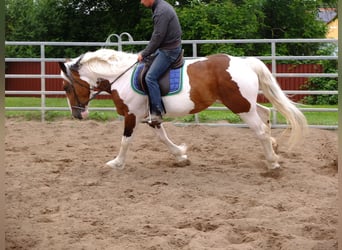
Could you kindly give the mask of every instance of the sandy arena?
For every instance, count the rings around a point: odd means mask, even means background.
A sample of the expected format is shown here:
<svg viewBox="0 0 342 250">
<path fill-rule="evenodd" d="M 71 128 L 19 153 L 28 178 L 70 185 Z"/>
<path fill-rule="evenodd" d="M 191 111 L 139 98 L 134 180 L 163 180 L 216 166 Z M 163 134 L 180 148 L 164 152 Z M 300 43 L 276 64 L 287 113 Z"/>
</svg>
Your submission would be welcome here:
<svg viewBox="0 0 342 250">
<path fill-rule="evenodd" d="M 104 122 L 67 120 L 43 123 L 36 121 L 21 121 L 17 119 L 7 119 L 5 125 L 5 147 L 6 179 L 5 183 L 6 215 L 6 249 L 69 250 L 103 250 L 155 250 L 164 249 L 209 250 L 213 249 L 236 250 L 324 250 L 337 249 L 337 224 L 338 220 L 337 201 L 338 178 L 337 173 L 337 131 L 310 129 L 302 144 L 288 152 L 286 145 L 286 136 L 281 137 L 283 130 L 273 129 L 272 134 L 278 139 L 282 170 L 275 173 L 267 171 L 263 153 L 260 145 L 250 129 L 240 128 L 194 126 L 177 127 L 170 123 L 164 123 L 170 138 L 177 144 L 185 142 L 188 146 L 188 156 L 191 164 L 187 166 L 177 166 L 176 161 L 147 125 L 140 126 L 129 151 L 126 167 L 122 170 L 114 170 L 104 166 L 105 162 L 114 158 L 119 149 L 123 126 L 121 121 Z"/>
</svg>

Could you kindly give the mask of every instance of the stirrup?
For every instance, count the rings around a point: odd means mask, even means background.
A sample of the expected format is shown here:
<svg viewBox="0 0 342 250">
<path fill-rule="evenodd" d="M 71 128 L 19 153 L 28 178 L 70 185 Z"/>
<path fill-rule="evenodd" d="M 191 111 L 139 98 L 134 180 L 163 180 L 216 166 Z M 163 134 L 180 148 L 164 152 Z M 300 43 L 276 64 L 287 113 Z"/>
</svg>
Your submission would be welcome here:
<svg viewBox="0 0 342 250">
<path fill-rule="evenodd" d="M 145 123 L 146 123 L 151 126 L 153 127 L 157 126 L 161 126 L 160 125 L 163 121 L 162 116 L 158 115 L 151 114 L 153 115 L 148 115 L 148 116 L 140 122 Z"/>
</svg>

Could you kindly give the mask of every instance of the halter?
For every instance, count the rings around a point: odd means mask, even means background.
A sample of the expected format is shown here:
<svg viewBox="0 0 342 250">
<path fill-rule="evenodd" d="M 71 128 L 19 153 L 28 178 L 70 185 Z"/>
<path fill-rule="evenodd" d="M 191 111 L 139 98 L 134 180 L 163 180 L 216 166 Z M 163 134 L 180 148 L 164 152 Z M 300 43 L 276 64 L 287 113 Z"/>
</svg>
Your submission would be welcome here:
<svg viewBox="0 0 342 250">
<path fill-rule="evenodd" d="M 70 106 L 73 108 L 78 109 L 82 111 L 84 111 L 87 104 L 98 96 L 103 90 L 101 89 L 94 93 L 92 95 L 85 103 L 81 103 L 77 95 L 73 84 L 70 84 L 71 88 L 72 86 L 73 94 L 77 102 L 77 106 Z M 90 88 L 89 86 L 86 86 L 80 82 L 74 79 L 75 78 L 71 75 L 73 74 L 68 74 L 67 77 L 69 79 L 70 83 L 76 83 L 82 87 L 87 89 L 90 91 L 94 90 L 94 88 Z M 138 63 L 138 61 L 137 61 L 129 67 L 113 80 L 109 85 L 110 86 L 113 84 L 126 73 Z M 70 70 L 68 66 L 69 72 Z"/>
</svg>

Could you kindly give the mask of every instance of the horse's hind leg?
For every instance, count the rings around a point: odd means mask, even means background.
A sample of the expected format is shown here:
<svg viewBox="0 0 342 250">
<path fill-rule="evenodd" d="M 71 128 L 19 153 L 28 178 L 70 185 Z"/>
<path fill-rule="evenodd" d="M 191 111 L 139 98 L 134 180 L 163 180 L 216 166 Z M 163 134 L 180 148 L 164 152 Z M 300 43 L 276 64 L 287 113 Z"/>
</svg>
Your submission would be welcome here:
<svg viewBox="0 0 342 250">
<path fill-rule="evenodd" d="M 270 114 L 270 110 L 269 108 L 259 104 L 257 104 L 257 112 L 261 119 L 268 128 L 271 129 Z M 278 145 L 275 138 L 271 136 L 270 138 L 271 138 L 273 148 L 277 153 Z"/>
<path fill-rule="evenodd" d="M 188 164 L 189 162 L 186 155 L 187 147 L 184 143 L 180 145 L 177 145 L 172 142 L 168 137 L 166 132 L 163 126 L 163 124 L 160 124 L 160 126 L 157 126 L 153 127 L 153 130 L 159 138 L 161 142 L 162 142 L 167 146 L 170 151 L 176 158 L 179 164 L 180 163 L 184 163 Z"/>
<path fill-rule="evenodd" d="M 265 153 L 265 157 L 267 161 L 269 169 L 275 169 L 280 167 L 278 160 L 279 157 L 276 154 L 273 149 L 272 143 L 273 141 L 271 135 L 271 131 L 270 126 L 267 126 L 258 114 L 258 113 L 255 108 L 251 110 L 247 113 L 240 113 L 239 115 L 246 123 L 255 133 L 257 137 L 260 141 L 263 147 Z"/>
</svg>

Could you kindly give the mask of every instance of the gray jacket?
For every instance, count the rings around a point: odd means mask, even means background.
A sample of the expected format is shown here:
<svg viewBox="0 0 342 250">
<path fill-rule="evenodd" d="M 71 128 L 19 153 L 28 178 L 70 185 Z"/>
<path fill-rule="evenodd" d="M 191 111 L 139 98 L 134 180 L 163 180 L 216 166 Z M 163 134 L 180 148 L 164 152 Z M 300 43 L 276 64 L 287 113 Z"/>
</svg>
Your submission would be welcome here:
<svg viewBox="0 0 342 250">
<path fill-rule="evenodd" d="M 155 1 L 152 7 L 152 14 L 153 23 L 154 27 L 152 35 L 148 45 L 141 53 L 143 57 L 149 56 L 153 53 L 158 49 L 173 49 L 177 47 L 181 44 L 181 36 L 182 32 L 178 17 L 173 7 L 167 2 L 163 0 L 155 0 Z"/>
</svg>

